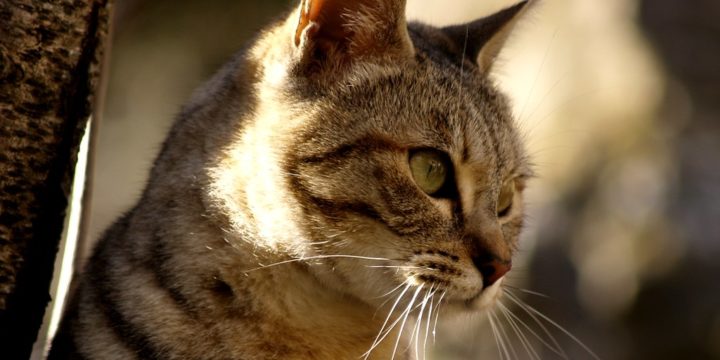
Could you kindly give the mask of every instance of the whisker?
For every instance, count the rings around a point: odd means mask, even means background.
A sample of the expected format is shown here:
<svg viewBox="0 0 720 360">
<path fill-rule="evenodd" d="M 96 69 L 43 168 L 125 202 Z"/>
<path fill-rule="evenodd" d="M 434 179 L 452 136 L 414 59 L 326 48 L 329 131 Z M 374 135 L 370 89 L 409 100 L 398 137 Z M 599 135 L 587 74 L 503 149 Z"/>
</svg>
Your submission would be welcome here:
<svg viewBox="0 0 720 360">
<path fill-rule="evenodd" d="M 435 343 L 436 337 L 436 330 L 439 316 L 440 312 L 440 306 L 445 295 L 446 295 L 447 291 L 446 289 L 441 295 L 439 300 L 438 300 L 436 313 L 434 323 L 432 334 L 433 334 L 433 344 Z"/>
<path fill-rule="evenodd" d="M 553 352 L 562 358 L 567 360 L 568 359 L 567 355 L 562 349 L 557 342 L 555 342 L 557 349 L 549 344 L 539 335 L 531 328 L 530 328 L 528 324 L 521 319 L 510 311 L 508 314 L 527 329 L 531 334 L 545 346 Z"/>
<path fill-rule="evenodd" d="M 498 305 L 501 312 L 508 322 L 515 333 L 518 339 L 525 350 L 531 359 L 540 359 L 539 355 L 535 351 L 528 339 L 518 325 L 516 321 L 510 315 L 512 314 L 509 308 L 508 308 L 498 300 Z"/>
<path fill-rule="evenodd" d="M 528 114 L 526 119 L 518 119 L 522 121 L 528 119 L 532 119 L 533 117 L 542 106 L 547 99 L 550 93 L 552 93 L 559 84 L 566 79 L 570 72 L 566 72 L 558 76 L 557 80 L 550 86 L 537 103 L 533 110 Z M 533 128 L 529 129 L 528 135 L 532 135 L 535 129 L 539 124 L 535 122 Z"/>
<path fill-rule="evenodd" d="M 364 359 L 367 360 L 370 354 L 375 347 L 377 347 L 387 334 L 381 338 L 384 330 L 395 309 L 405 294 L 410 288 L 412 285 L 408 282 L 405 287 L 396 300 L 390 310 L 373 343 L 368 351 L 364 355 Z M 388 332 L 394 327 L 394 323 Z"/>
<path fill-rule="evenodd" d="M 422 316 L 422 312 L 424 308 L 424 302 L 426 301 L 428 292 L 423 295 L 423 299 L 419 303 L 413 310 L 417 309 L 419 306 L 418 316 L 415 320 L 415 324 L 410 332 L 410 338 L 408 343 L 404 351 L 406 352 L 410 350 L 410 346 L 417 345 L 418 334 L 419 322 Z M 415 359 L 418 359 L 417 355 L 418 351 L 417 346 L 415 346 L 415 352 L 416 356 Z"/>
<path fill-rule="evenodd" d="M 604 89 L 597 88 L 593 88 L 571 96 L 564 99 L 559 103 L 555 105 L 545 113 L 540 115 L 540 114 L 536 115 L 539 117 L 537 120 L 533 121 L 534 125 L 529 131 L 531 133 L 537 129 L 539 125 L 543 123 L 556 114 L 561 112 L 561 110 L 564 110 L 570 105 L 586 96 L 594 95 L 602 91 Z M 553 135 L 559 135 L 556 131 Z"/>
<path fill-rule="evenodd" d="M 420 333 L 422 326 L 422 321 L 425 308 L 433 290 L 434 284 L 431 284 L 430 288 L 426 293 L 421 306 L 418 317 L 416 321 L 415 330 L 415 359 L 420 360 L 419 354 L 418 347 L 420 340 Z"/>
<path fill-rule="evenodd" d="M 382 295 L 372 298 L 375 299 L 379 299 L 390 295 L 394 292 L 401 288 L 402 286 L 407 284 L 407 281 L 405 281 L 386 293 Z M 384 303 L 379 306 L 379 307 L 383 307 L 382 306 Z"/>
<path fill-rule="evenodd" d="M 555 346 L 556 347 L 549 346 L 545 341 L 541 340 L 548 348 L 563 358 L 568 359 L 567 355 L 560 345 L 556 338 L 552 334 L 538 318 L 531 312 L 527 308 L 528 305 L 523 302 L 523 301 L 513 294 L 509 292 L 505 292 L 509 299 L 519 306 L 522 310 L 526 312 L 548 337 Z"/>
<path fill-rule="evenodd" d="M 591 349 L 575 336 L 563 327 L 548 317 L 532 307 L 532 306 L 528 305 L 529 310 L 530 310 L 551 324 L 566 335 L 580 346 L 590 355 L 596 360 L 600 360 L 599 356 L 594 353 Z"/>
<path fill-rule="evenodd" d="M 392 290 L 388 293 L 382 296 L 388 296 L 399 289 L 401 287 L 404 285 L 411 285 L 407 282 L 409 281 L 407 279 L 406 281 L 402 283 L 394 289 Z M 392 299 L 392 297 L 389 297 L 379 305 L 376 310 L 374 314 L 373 315 L 373 319 L 377 314 L 377 313 L 386 303 Z M 380 298 L 382 297 L 377 297 Z"/>
<path fill-rule="evenodd" d="M 406 309 L 402 311 L 398 317 L 392 322 L 387 329 L 383 332 L 385 325 L 381 329 L 376 340 L 371 347 L 364 355 L 369 356 L 369 353 L 383 341 L 392 331 L 398 323 L 410 313 L 416 309 L 420 307 L 420 305 L 416 305 L 415 307 L 412 307 L 414 300 Z M 397 303 L 396 303 L 386 319 L 386 323 L 387 323 Z M 411 286 L 408 286 L 405 291 Z"/>
<path fill-rule="evenodd" d="M 521 292 L 527 294 L 533 295 L 544 298 L 548 299 L 552 298 L 548 295 L 538 292 L 518 287 L 512 285 L 504 284 L 502 286 L 510 290 L 513 290 Z"/>
<path fill-rule="evenodd" d="M 498 336 L 497 338 L 499 341 L 503 350 L 506 359 L 511 360 L 512 358 L 508 349 L 508 344 L 506 344 L 506 337 L 503 336 L 504 332 L 502 325 L 494 312 L 489 311 L 488 314 L 491 319 L 493 319 L 496 324 L 496 328 Z"/>
<path fill-rule="evenodd" d="M 493 318 L 489 315 L 488 318 L 496 345 L 496 346 L 498 350 L 499 358 L 502 360 L 506 359 L 504 358 L 500 343 L 498 339 L 498 331 L 494 322 Z"/>
<path fill-rule="evenodd" d="M 525 304 L 527 308 L 526 309 L 541 317 L 541 318 L 549 323 L 562 332 L 572 340 L 586 351 L 592 358 L 596 360 L 600 360 L 599 356 L 598 356 L 586 345 L 581 341 L 578 338 L 556 322 L 551 319 L 530 305 L 529 304 Z"/>
<path fill-rule="evenodd" d="M 503 325 L 501 320 L 499 316 L 495 313 L 494 314 L 499 324 L 501 324 L 500 329 L 506 340 L 511 353 L 512 353 L 515 359 L 519 359 L 520 358 L 515 348 L 514 344 L 511 340 L 511 338 L 505 326 Z"/>
<path fill-rule="evenodd" d="M 518 335 L 513 323 L 509 320 L 507 315 L 504 311 L 504 309 L 498 306 L 498 308 L 497 309 L 505 320 L 505 322 L 510 328 L 515 335 L 517 339 L 520 339 L 519 335 Z M 509 333 L 509 330 L 507 334 L 508 343 L 512 343 Z M 521 345 L 524 347 L 524 343 L 520 340 Z M 496 314 L 496 315 L 500 320 L 502 318 Z M 527 347 L 526 350 L 527 352 Z"/>
<path fill-rule="evenodd" d="M 425 284 L 421 284 L 414 293 L 405 313 L 404 317 L 399 329 L 397 339 L 393 351 L 391 358 L 394 360 L 395 355 L 397 351 L 398 346 L 402 337 L 403 330 L 405 326 L 408 316 L 417 297 Z"/>
<path fill-rule="evenodd" d="M 266 265 L 259 264 L 262 266 L 242 271 L 245 273 L 289 263 L 310 260 L 322 259 L 335 258 L 345 258 L 366 260 L 377 261 L 392 261 L 392 259 L 373 257 L 360 256 L 352 255 L 315 255 L 317 256 L 312 256 L 293 259 L 286 260 Z"/>
<path fill-rule="evenodd" d="M 467 49 L 468 42 L 469 36 L 469 25 L 466 25 L 466 30 L 464 40 L 463 48 L 461 53 L 460 70 L 459 74 L 458 93 L 458 100 L 462 91 L 462 86 L 461 84 L 463 80 L 464 64 L 465 56 Z M 460 105 L 460 101 L 457 102 L 456 110 L 459 114 Z"/>
<path fill-rule="evenodd" d="M 373 268 L 384 268 L 403 269 L 422 269 L 423 267 L 416 266 L 402 265 L 367 265 L 364 267 Z M 432 269 L 427 269 L 430 270 L 434 270 Z"/>
<path fill-rule="evenodd" d="M 546 62 L 549 53 L 551 48 L 549 45 L 544 54 L 539 68 L 536 74 L 528 94 L 524 101 L 522 109 L 520 113 L 517 118 L 522 120 L 524 115 L 527 107 L 530 99 L 531 99 L 538 81 Z M 553 34 L 551 42 L 555 40 L 557 33 L 557 29 Z"/>
<path fill-rule="evenodd" d="M 383 334 L 379 341 L 381 343 L 383 339 L 389 335 L 392 330 L 402 319 L 406 314 L 406 312 L 409 313 L 417 309 L 422 305 L 418 304 L 411 308 L 412 309 L 407 309 L 403 310 L 399 316 L 393 322 Z M 406 350 L 409 349 L 409 345 L 406 349 Z"/>
<path fill-rule="evenodd" d="M 331 240 L 325 240 L 327 241 L 323 241 L 311 242 L 307 244 L 311 246 L 320 245 L 325 245 L 331 243 Z M 329 237 L 334 237 L 335 235 L 331 236 L 326 236 Z"/>
<path fill-rule="evenodd" d="M 426 321 L 426 325 L 425 334 L 423 345 L 423 354 L 424 354 L 423 358 L 425 358 L 427 345 L 427 341 L 429 336 L 430 331 L 430 322 L 432 318 L 433 310 L 434 303 L 435 299 L 434 297 L 438 289 L 435 289 L 430 295 L 430 304 Z"/>
</svg>

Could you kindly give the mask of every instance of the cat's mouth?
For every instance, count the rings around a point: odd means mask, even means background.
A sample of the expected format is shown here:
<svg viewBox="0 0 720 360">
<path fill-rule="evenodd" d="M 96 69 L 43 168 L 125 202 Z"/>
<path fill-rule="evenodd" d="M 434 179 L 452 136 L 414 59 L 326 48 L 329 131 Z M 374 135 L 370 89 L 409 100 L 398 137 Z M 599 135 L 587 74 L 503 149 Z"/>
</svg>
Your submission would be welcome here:
<svg viewBox="0 0 720 360">
<path fill-rule="evenodd" d="M 480 290 L 476 292 L 473 296 L 463 301 L 462 302 L 465 307 L 470 310 L 480 310 L 487 309 L 493 306 L 498 300 L 502 294 L 501 287 L 502 279 L 495 283 L 491 286 Z"/>
<path fill-rule="evenodd" d="M 422 284 L 426 287 L 431 287 L 444 294 L 446 302 L 463 309 L 476 311 L 492 307 L 502 293 L 502 277 L 488 286 L 483 286 L 483 276 L 471 260 L 456 256 L 446 252 L 437 250 L 433 251 L 416 252 L 409 262 L 405 276 L 411 282 L 417 285 Z"/>
</svg>

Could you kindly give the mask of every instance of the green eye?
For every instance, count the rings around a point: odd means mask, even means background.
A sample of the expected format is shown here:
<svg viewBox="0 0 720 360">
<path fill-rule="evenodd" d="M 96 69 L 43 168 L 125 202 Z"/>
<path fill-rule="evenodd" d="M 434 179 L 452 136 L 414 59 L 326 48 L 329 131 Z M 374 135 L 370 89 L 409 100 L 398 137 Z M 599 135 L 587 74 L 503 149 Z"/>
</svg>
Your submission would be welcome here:
<svg viewBox="0 0 720 360">
<path fill-rule="evenodd" d="M 416 183 L 427 195 L 433 195 L 441 189 L 445 183 L 451 168 L 449 159 L 445 153 L 434 150 L 421 150 L 411 153 L 409 161 L 411 172 Z"/>
<path fill-rule="evenodd" d="M 497 213 L 499 217 L 503 217 L 507 215 L 512 205 L 515 192 L 515 182 L 512 178 L 504 183 L 499 195 L 498 199 L 497 208 Z"/>
</svg>

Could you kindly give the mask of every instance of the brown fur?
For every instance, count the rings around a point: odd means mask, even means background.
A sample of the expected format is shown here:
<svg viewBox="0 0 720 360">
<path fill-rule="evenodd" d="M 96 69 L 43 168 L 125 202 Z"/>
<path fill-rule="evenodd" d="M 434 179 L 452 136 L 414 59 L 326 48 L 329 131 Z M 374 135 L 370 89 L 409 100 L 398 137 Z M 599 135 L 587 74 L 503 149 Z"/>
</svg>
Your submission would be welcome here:
<svg viewBox="0 0 720 360">
<path fill-rule="evenodd" d="M 195 94 L 176 122 L 152 170 L 149 183 L 137 205 L 107 231 L 85 271 L 52 351 L 51 358 L 124 359 L 356 359 L 370 349 L 398 292 L 382 296 L 407 281 L 405 296 L 398 299 L 398 309 L 407 307 L 412 294 L 442 302 L 444 311 L 484 308 L 494 303 L 501 280 L 489 287 L 477 261 L 491 259 L 510 263 L 522 222 L 521 190 L 530 171 L 504 97 L 494 88 L 480 66 L 495 56 L 497 50 L 467 54 L 464 40 L 445 30 L 416 24 L 407 27 L 403 13 L 404 1 L 306 1 L 284 20 L 267 28 L 245 53 L 241 53 Z M 456 198 L 436 198 L 423 193 L 414 182 L 408 163 L 409 152 L 423 147 L 444 151 L 453 162 Z M 370 353 L 370 358 L 385 359 L 392 355 L 397 335 L 403 337 L 396 357 L 410 359 L 412 351 L 404 353 L 411 333 L 398 334 L 398 327 Z M 498 50 L 513 15 L 480 29 L 485 44 Z M 518 190 L 509 214 L 499 217 L 496 208 L 500 187 L 509 178 Z M 345 255 L 391 259 L 381 260 L 350 258 Z"/>
</svg>

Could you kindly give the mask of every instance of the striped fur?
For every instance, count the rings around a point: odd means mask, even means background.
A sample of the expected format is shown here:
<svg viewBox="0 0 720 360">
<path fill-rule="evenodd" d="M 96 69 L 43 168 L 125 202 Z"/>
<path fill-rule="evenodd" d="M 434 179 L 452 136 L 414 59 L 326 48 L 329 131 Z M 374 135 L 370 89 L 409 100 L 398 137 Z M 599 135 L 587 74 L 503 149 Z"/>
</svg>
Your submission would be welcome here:
<svg viewBox="0 0 720 360">
<path fill-rule="evenodd" d="M 356 359 L 371 348 L 393 301 L 383 296 L 405 283 L 409 295 L 421 287 L 443 293 L 444 311 L 478 310 L 490 305 L 499 294 L 499 281 L 489 287 L 476 262 L 484 257 L 509 261 L 516 247 L 522 220 L 521 190 L 531 171 L 505 99 L 488 79 L 485 71 L 494 53 L 481 50 L 501 43 L 523 4 L 488 19 L 486 26 L 474 27 L 471 48 L 449 30 L 404 22 L 404 0 L 305 1 L 284 20 L 272 25 L 196 93 L 181 113 L 152 169 L 149 182 L 137 205 L 106 231 L 78 284 L 51 353 L 51 359 Z M 418 189 L 407 164 L 411 150 L 430 147 L 445 152 L 453 162 L 452 179 L 457 190 L 453 198 L 433 198 Z M 496 205 L 502 183 L 512 178 L 518 190 L 508 216 L 498 218 Z M 396 336 L 406 343 L 411 335 L 395 329 L 368 356 L 384 360 L 394 354 Z M 396 358 L 413 358 L 406 345 L 400 345 Z M 396 300 L 400 307 L 407 306 L 410 296 Z"/>
</svg>

